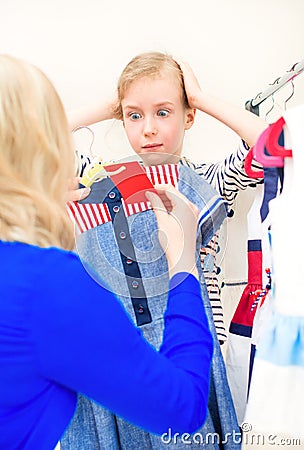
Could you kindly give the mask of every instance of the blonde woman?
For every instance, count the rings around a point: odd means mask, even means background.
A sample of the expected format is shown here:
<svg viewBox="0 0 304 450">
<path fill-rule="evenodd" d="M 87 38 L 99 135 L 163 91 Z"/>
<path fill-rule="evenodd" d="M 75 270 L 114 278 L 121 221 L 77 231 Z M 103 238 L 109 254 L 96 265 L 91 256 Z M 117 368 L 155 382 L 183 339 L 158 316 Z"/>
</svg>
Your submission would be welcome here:
<svg viewBox="0 0 304 450">
<path fill-rule="evenodd" d="M 151 347 L 133 325 L 119 302 L 112 293 L 89 276 L 78 257 L 73 252 L 74 234 L 65 209 L 68 180 L 74 176 L 74 157 L 66 117 L 60 100 L 53 86 L 44 74 L 32 65 L 9 56 L 0 55 L 0 255 L 1 266 L 0 289 L 0 449 L 52 450 L 63 435 L 75 411 L 78 391 L 93 399 L 123 418 L 151 432 L 161 434 L 170 428 L 177 433 L 192 432 L 201 426 L 206 417 L 212 342 L 203 305 L 195 266 L 194 253 L 197 218 L 197 209 L 173 188 L 160 188 L 159 192 L 166 195 L 173 211 L 168 215 L 159 196 L 148 192 L 147 197 L 153 205 L 161 231 L 167 235 L 166 255 L 168 259 L 170 278 L 166 322 L 162 346 L 158 352 Z M 183 245 L 183 229 L 187 231 L 187 244 Z M 145 402 L 141 400 L 145 391 Z"/>
</svg>

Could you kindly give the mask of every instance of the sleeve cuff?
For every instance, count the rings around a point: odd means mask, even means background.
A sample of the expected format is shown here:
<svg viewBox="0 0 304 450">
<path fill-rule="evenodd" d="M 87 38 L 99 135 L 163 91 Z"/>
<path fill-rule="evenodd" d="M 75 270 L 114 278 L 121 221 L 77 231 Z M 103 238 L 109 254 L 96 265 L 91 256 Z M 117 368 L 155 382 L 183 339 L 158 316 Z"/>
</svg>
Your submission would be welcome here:
<svg viewBox="0 0 304 450">
<path fill-rule="evenodd" d="M 180 289 L 193 292 L 195 294 L 200 294 L 200 286 L 199 282 L 195 276 L 190 273 L 186 272 L 180 272 L 176 274 L 170 279 L 169 286 L 170 291 L 174 290 L 175 289 L 179 286 L 180 286 L 179 290 Z"/>
</svg>

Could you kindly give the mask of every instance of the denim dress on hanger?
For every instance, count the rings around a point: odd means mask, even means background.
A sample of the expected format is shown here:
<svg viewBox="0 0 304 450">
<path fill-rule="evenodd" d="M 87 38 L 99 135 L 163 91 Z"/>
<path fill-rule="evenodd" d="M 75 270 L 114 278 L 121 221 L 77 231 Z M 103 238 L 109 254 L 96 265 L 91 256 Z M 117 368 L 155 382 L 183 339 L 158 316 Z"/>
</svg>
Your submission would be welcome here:
<svg viewBox="0 0 304 450">
<path fill-rule="evenodd" d="M 208 411 L 206 422 L 198 432 L 187 438 L 180 436 L 171 436 L 170 430 L 164 430 L 164 435 L 160 436 L 153 435 L 123 420 L 89 399 L 79 395 L 76 413 L 61 442 L 61 450 L 133 450 L 201 448 L 212 450 L 222 449 L 229 450 L 241 449 L 240 435 L 234 408 L 227 380 L 225 366 L 217 337 L 210 303 L 200 262 L 199 253 L 200 248 L 208 243 L 225 219 L 227 212 L 226 204 L 211 186 L 191 169 L 181 165 L 164 165 L 145 168 L 153 184 L 161 182 L 171 182 L 199 208 L 199 224 L 197 236 L 197 266 L 199 273 L 203 298 L 214 343 L 214 350 L 210 378 L 210 389 Z M 158 240 L 157 222 L 153 211 L 144 205 L 136 205 L 128 211 L 120 193 L 109 177 L 93 184 L 91 195 L 77 204 L 77 208 L 89 208 L 89 219 L 85 217 L 86 209 L 77 210 L 78 217 L 83 226 L 82 232 L 77 238 L 76 247 L 85 267 L 96 279 L 96 272 L 105 282 L 107 287 L 119 297 L 134 323 L 139 326 L 144 336 L 156 349 L 161 345 L 164 324 L 163 318 L 166 307 L 168 286 L 168 270 L 166 258 Z M 101 207 L 99 217 L 95 204 Z M 123 370 L 117 361 L 118 370 Z M 146 393 L 142 392 L 143 403 Z M 169 180 L 165 176 L 170 172 Z"/>
</svg>

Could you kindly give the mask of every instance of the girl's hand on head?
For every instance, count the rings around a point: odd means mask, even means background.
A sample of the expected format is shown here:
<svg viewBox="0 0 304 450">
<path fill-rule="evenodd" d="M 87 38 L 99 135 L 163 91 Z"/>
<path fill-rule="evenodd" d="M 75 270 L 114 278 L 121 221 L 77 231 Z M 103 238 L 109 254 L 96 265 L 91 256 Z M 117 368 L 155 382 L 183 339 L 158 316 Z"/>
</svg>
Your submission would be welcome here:
<svg viewBox="0 0 304 450">
<path fill-rule="evenodd" d="M 201 109 L 202 99 L 203 94 L 199 83 L 194 73 L 189 64 L 179 58 L 172 57 L 179 66 L 183 73 L 185 89 L 190 109 L 191 108 Z"/>
<path fill-rule="evenodd" d="M 198 211 L 197 207 L 175 188 L 170 185 L 159 185 L 155 187 L 156 192 L 146 191 L 146 197 L 151 203 L 157 219 L 159 240 L 167 258 L 170 277 L 179 272 L 188 272 L 198 277 L 196 265 L 196 242 L 198 215 Z"/>
<path fill-rule="evenodd" d="M 68 181 L 68 190 L 66 196 L 66 200 L 67 202 L 72 201 L 79 201 L 85 198 L 89 195 L 91 190 L 89 187 L 83 188 L 78 188 L 79 183 L 81 178 L 80 177 L 76 177 Z"/>
</svg>

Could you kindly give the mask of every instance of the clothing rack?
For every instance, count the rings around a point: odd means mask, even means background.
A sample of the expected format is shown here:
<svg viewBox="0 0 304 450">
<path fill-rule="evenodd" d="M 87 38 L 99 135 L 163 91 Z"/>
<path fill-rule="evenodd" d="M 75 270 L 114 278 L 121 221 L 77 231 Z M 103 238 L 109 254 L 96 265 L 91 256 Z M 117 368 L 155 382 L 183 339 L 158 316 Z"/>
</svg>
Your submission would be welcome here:
<svg viewBox="0 0 304 450">
<path fill-rule="evenodd" d="M 273 83 L 269 85 L 269 87 L 260 93 L 253 99 L 246 103 L 246 107 L 248 110 L 248 102 L 253 110 L 265 100 L 276 92 L 304 71 L 304 59 L 299 62 L 294 64 L 284 75 L 276 79 Z"/>
</svg>

